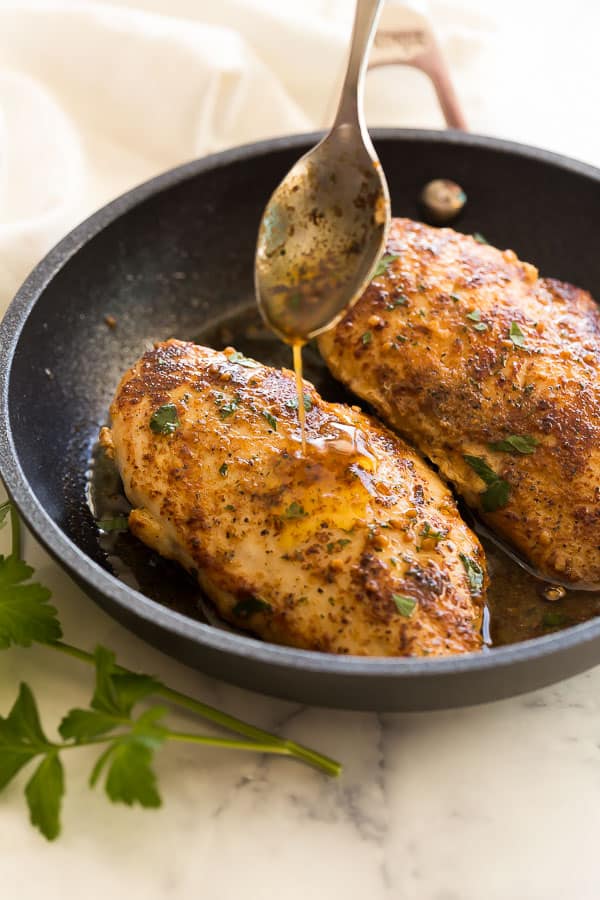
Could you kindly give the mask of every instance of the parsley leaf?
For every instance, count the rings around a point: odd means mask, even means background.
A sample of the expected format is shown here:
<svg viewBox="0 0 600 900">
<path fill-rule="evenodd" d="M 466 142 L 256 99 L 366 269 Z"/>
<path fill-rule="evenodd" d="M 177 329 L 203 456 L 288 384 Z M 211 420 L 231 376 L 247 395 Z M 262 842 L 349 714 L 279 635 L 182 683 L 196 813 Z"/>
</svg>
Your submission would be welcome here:
<svg viewBox="0 0 600 900">
<path fill-rule="evenodd" d="M 489 444 L 490 449 L 501 452 L 519 453 L 526 455 L 534 453 L 535 449 L 539 443 L 538 439 L 529 435 L 510 435 L 503 440 L 495 442 Z"/>
<path fill-rule="evenodd" d="M 489 486 L 481 495 L 481 499 L 482 507 L 485 512 L 493 512 L 506 506 L 510 498 L 510 484 L 504 480 L 499 479 Z"/>
<path fill-rule="evenodd" d="M 98 528 L 106 532 L 124 532 L 128 530 L 128 516 L 120 516 L 106 519 L 98 520 L 97 523 Z"/>
<path fill-rule="evenodd" d="M 48 753 L 38 766 L 25 788 L 25 794 L 30 814 L 30 821 L 49 840 L 54 840 L 60 834 L 60 814 L 62 799 L 65 790 L 64 785 L 64 771 L 57 750 Z"/>
<path fill-rule="evenodd" d="M 308 412 L 312 409 L 312 402 L 310 396 L 307 394 L 303 394 L 303 403 L 305 411 Z M 298 409 L 298 399 L 299 398 L 295 397 L 285 402 L 285 406 L 288 408 L 293 409 Z"/>
<path fill-rule="evenodd" d="M 219 473 L 222 477 L 226 477 L 228 472 L 228 464 L 224 462 L 219 468 Z"/>
<path fill-rule="evenodd" d="M 6 557 L 0 556 L 0 650 L 8 648 L 12 644 L 27 647 L 33 642 L 44 643 L 59 640 L 62 636 L 62 631 L 57 615 L 57 609 L 48 603 L 51 593 L 47 588 L 38 583 L 22 583 L 30 580 L 34 570 L 13 555 Z"/>
<path fill-rule="evenodd" d="M 392 299 L 386 305 L 386 310 L 392 310 L 400 306 L 404 306 L 408 304 L 408 298 L 404 294 L 400 293 Z"/>
<path fill-rule="evenodd" d="M 273 431 L 277 431 L 277 419 L 267 410 L 263 410 L 262 413 L 263 416 Z"/>
<path fill-rule="evenodd" d="M 239 601 L 233 608 L 233 614 L 239 618 L 246 619 L 259 612 L 271 612 L 272 608 L 269 603 L 258 597 L 250 596 Z"/>
<path fill-rule="evenodd" d="M 549 628 L 556 627 L 560 627 L 566 624 L 568 620 L 564 613 L 560 611 L 555 610 L 545 613 L 542 620 L 542 625 Z"/>
<path fill-rule="evenodd" d="M 4 788 L 18 772 L 25 765 L 37 755 L 46 753 L 51 747 L 45 735 L 42 730 L 36 704 L 31 690 L 25 683 L 21 683 L 18 696 L 7 718 L 0 717 L 0 789 Z"/>
<path fill-rule="evenodd" d="M 228 362 L 233 363 L 248 368 L 256 368 L 260 367 L 260 363 L 243 355 L 243 354 L 237 351 L 235 351 L 228 355 L 227 358 Z"/>
<path fill-rule="evenodd" d="M 293 501 L 288 507 L 283 514 L 283 518 L 290 519 L 300 518 L 307 515 L 302 505 L 296 501 Z"/>
<path fill-rule="evenodd" d="M 156 722 L 166 714 L 166 709 L 162 707 L 153 707 L 145 712 L 133 723 L 131 732 L 116 738 L 98 760 L 90 777 L 90 785 L 94 787 L 107 764 L 108 770 L 105 783 L 105 790 L 111 802 L 120 802 L 130 806 L 135 803 L 148 808 L 155 808 L 161 806 L 161 799 L 157 789 L 155 774 L 151 766 L 154 753 L 168 736 L 168 731 Z"/>
<path fill-rule="evenodd" d="M 481 244 L 485 244 L 486 245 L 490 243 L 487 240 L 482 234 L 478 232 L 474 232 L 472 235 L 473 239 L 477 242 Z"/>
<path fill-rule="evenodd" d="M 372 332 L 368 331 L 364 333 L 363 333 L 361 338 L 363 345 L 366 345 L 372 342 Z"/>
<path fill-rule="evenodd" d="M 480 322 L 481 315 L 479 310 L 474 310 L 466 315 L 466 318 L 474 322 Z"/>
<path fill-rule="evenodd" d="M 409 597 L 400 594 L 392 593 L 392 598 L 400 615 L 410 618 L 413 614 L 417 604 L 415 600 Z"/>
<path fill-rule="evenodd" d="M 467 463 L 486 484 L 490 485 L 497 481 L 499 477 L 495 471 L 489 466 L 485 459 L 475 456 L 465 455 L 464 458 Z"/>
<path fill-rule="evenodd" d="M 115 656 L 113 652 L 102 646 L 98 646 L 95 651 L 94 656 L 96 668 L 96 681 L 95 690 L 91 703 L 93 709 L 116 716 L 128 717 L 136 703 L 157 691 L 161 684 L 150 676 L 128 672 L 119 672 L 115 665 Z"/>
<path fill-rule="evenodd" d="M 164 435 L 172 434 L 181 424 L 178 417 L 176 406 L 171 403 L 163 405 L 154 411 L 150 419 L 150 428 L 154 433 Z"/>
<path fill-rule="evenodd" d="M 233 415 L 238 408 L 239 404 L 238 398 L 235 398 L 227 403 L 220 406 L 219 411 L 220 417 L 222 421 Z"/>
<path fill-rule="evenodd" d="M 480 498 L 482 507 L 485 512 L 493 512 L 507 505 L 510 497 L 510 484 L 495 473 L 483 458 L 467 455 L 463 456 L 467 463 L 488 486 L 486 490 L 480 494 Z"/>
<path fill-rule="evenodd" d="M 418 535 L 424 539 L 417 547 L 417 552 L 422 550 L 425 539 L 431 539 L 435 542 L 435 546 L 447 536 L 447 530 L 443 531 L 437 531 L 432 528 L 429 522 L 425 522 L 422 529 Z"/>
<path fill-rule="evenodd" d="M 465 569 L 469 585 L 470 591 L 473 596 L 479 596 L 482 592 L 484 580 L 484 574 L 482 569 L 478 563 L 470 557 L 460 552 L 459 557 Z"/>
<path fill-rule="evenodd" d="M 392 261 L 398 258 L 398 256 L 394 254 L 384 254 L 379 261 L 376 267 L 372 277 L 375 278 L 384 274 L 387 270 L 389 266 Z"/>
<path fill-rule="evenodd" d="M 96 737 L 109 732 L 121 724 L 119 718 L 111 714 L 89 709 L 73 708 L 63 718 L 59 726 L 59 732 L 65 740 L 74 739 L 76 743 L 84 743 Z"/>
<path fill-rule="evenodd" d="M 515 347 L 526 349 L 525 336 L 519 326 L 516 322 L 512 322 L 510 328 L 509 337 Z"/>
</svg>

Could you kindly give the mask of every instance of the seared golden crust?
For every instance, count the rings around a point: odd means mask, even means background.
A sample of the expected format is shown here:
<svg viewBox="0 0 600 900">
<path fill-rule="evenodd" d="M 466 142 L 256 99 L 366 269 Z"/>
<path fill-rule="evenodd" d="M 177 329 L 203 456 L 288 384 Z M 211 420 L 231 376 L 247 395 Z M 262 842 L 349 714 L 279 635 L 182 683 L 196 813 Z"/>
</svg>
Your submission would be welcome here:
<svg viewBox="0 0 600 900">
<path fill-rule="evenodd" d="M 600 313 L 588 292 L 551 279 L 539 279 L 535 267 L 519 261 L 512 251 L 500 251 L 454 231 L 400 219 L 393 222 L 386 251 L 397 256 L 332 333 L 323 336 L 319 346 L 333 373 L 373 406 L 390 425 L 412 440 L 491 526 L 547 577 L 580 583 L 600 583 Z M 495 511 L 485 513 L 481 504 L 486 485 L 464 456 L 481 457 L 509 487 L 508 503 Z M 538 443 L 531 454 L 509 452 L 489 447 L 513 435 L 533 437 Z"/>
<path fill-rule="evenodd" d="M 130 529 L 142 540 L 194 573 L 225 619 L 271 641 L 314 650 L 361 655 L 440 655 L 480 649 L 480 615 L 486 586 L 483 556 L 478 540 L 462 522 L 449 491 L 413 450 L 361 412 L 322 401 L 310 384 L 305 384 L 308 449 L 302 457 L 293 374 L 256 364 L 231 350 L 220 353 L 188 343 L 171 341 L 153 348 L 124 376 L 111 407 L 112 443 L 127 495 L 136 509 L 130 515 Z M 178 424 L 170 434 L 155 433 L 149 426 L 153 413 L 167 403 L 175 406 Z M 469 576 L 469 559 L 482 569 L 481 591 Z"/>
</svg>

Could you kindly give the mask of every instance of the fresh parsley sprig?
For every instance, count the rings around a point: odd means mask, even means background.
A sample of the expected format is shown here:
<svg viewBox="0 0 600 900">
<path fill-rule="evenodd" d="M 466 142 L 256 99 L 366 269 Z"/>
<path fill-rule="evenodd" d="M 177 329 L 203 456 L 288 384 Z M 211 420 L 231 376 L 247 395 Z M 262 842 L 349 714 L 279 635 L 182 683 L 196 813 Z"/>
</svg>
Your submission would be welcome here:
<svg viewBox="0 0 600 900">
<path fill-rule="evenodd" d="M 95 670 L 95 686 L 89 707 L 69 709 L 59 725 L 60 741 L 50 740 L 43 729 L 35 697 L 30 687 L 22 682 L 13 706 L 5 719 L 0 715 L 0 792 L 24 768 L 37 760 L 36 766 L 24 789 L 32 824 L 50 841 L 58 837 L 61 828 L 60 817 L 62 799 L 65 789 L 64 752 L 84 746 L 103 745 L 103 749 L 91 772 L 89 783 L 92 788 L 101 781 L 111 802 L 155 808 L 162 803 L 153 766 L 154 755 L 167 741 L 179 741 L 228 749 L 290 756 L 334 777 L 342 771 L 339 763 L 309 748 L 264 731 L 171 688 L 151 676 L 135 673 L 118 665 L 111 650 L 99 645 L 93 654 L 62 641 L 62 630 L 56 608 L 49 603 L 50 591 L 40 583 L 30 581 L 34 570 L 21 559 L 20 522 L 12 504 L 7 502 L 0 505 L 0 529 L 10 517 L 12 528 L 12 547 L 9 556 L 0 556 L 0 649 L 37 643 L 93 666 Z M 188 710 L 211 723 L 244 737 L 240 739 L 174 731 L 163 722 L 169 709 L 154 704 L 138 711 L 138 703 L 148 703 L 150 697 L 156 697 Z"/>
</svg>

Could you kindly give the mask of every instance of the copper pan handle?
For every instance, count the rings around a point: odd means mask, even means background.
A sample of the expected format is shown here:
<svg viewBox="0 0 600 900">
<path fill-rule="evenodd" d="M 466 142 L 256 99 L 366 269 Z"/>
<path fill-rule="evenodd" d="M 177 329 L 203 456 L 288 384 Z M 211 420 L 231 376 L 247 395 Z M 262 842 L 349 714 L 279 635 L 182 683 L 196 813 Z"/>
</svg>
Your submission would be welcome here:
<svg viewBox="0 0 600 900">
<path fill-rule="evenodd" d="M 447 127 L 467 131 L 467 124 L 452 82 L 444 57 L 427 18 L 410 7 L 400 4 L 388 3 L 382 11 L 366 73 L 373 69 L 394 65 L 406 65 L 420 70 L 428 76 L 433 84 Z M 327 121 L 331 118 L 329 109 Z"/>
</svg>

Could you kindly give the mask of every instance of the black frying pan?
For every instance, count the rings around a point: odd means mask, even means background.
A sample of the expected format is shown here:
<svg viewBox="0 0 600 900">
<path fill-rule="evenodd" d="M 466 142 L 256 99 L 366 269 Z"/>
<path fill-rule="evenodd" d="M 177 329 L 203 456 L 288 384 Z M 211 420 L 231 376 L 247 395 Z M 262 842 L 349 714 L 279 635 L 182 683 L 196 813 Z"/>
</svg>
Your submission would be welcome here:
<svg viewBox="0 0 600 900">
<path fill-rule="evenodd" d="M 101 606 L 130 629 L 173 656 L 211 674 L 246 687 L 311 704 L 360 709 L 425 709 L 471 704 L 530 690 L 576 673 L 600 661 L 600 618 L 555 634 L 486 652 L 439 660 L 338 657 L 274 646 L 202 621 L 196 590 L 175 567 L 151 557 L 126 534 L 119 553 L 138 579 L 140 592 L 113 575 L 114 559 L 103 547 L 86 500 L 86 478 L 94 443 L 119 377 L 152 341 L 173 335 L 221 343 L 245 341 L 240 326 L 253 303 L 252 276 L 254 246 L 261 212 L 273 188 L 299 155 L 315 143 L 316 134 L 254 144 L 209 157 L 166 173 L 119 198 L 74 230 L 41 262 L 18 293 L 0 327 L 0 470 L 10 492 L 26 522 L 48 550 Z M 418 218 L 417 198 L 422 185 L 434 177 L 449 177 L 463 186 L 470 200 L 456 227 L 467 232 L 480 231 L 497 247 L 510 247 L 549 276 L 570 280 L 600 296 L 600 256 L 597 233 L 600 205 L 600 171 L 541 150 L 456 132 L 380 130 L 373 137 L 388 179 L 394 214 Z M 329 400 L 342 396 L 339 389 L 315 363 L 309 375 Z M 264 356 L 277 356 L 277 346 L 265 343 Z M 115 329 L 106 325 L 107 314 L 118 320 Z"/>
</svg>

